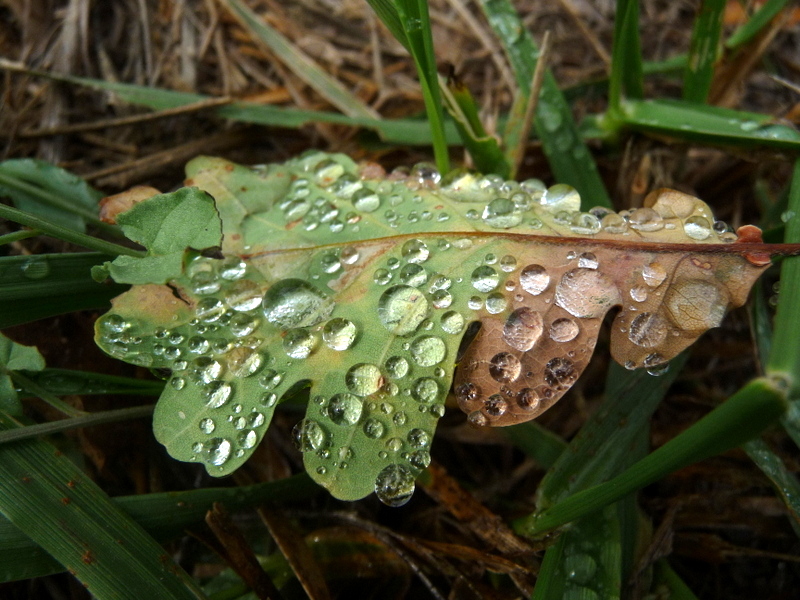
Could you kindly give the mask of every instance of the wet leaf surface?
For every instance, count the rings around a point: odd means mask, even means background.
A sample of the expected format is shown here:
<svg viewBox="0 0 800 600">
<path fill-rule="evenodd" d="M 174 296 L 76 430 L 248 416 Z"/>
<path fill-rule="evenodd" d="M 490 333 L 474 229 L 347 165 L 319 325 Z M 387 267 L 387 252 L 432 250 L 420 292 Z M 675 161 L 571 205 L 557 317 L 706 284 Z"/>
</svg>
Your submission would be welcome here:
<svg viewBox="0 0 800 600">
<path fill-rule="evenodd" d="M 544 186 L 540 181 L 508 182 L 496 177 L 456 172 L 444 178 L 425 164 L 387 174 L 375 164 L 357 165 L 347 156 L 311 153 L 283 164 L 248 168 L 215 158 L 197 158 L 188 165 L 187 189 L 143 201 L 118 218 L 148 250 L 148 257 L 117 259 L 109 268 L 137 285 L 114 301 L 113 310 L 97 320 L 96 341 L 107 353 L 137 365 L 171 370 L 172 376 L 158 404 L 154 424 L 156 435 L 176 459 L 203 463 L 211 475 L 228 475 L 244 462 L 262 438 L 278 402 L 299 381 L 312 383 L 307 413 L 294 432 L 309 474 L 340 499 L 359 499 L 374 491 L 385 504 L 400 506 L 413 495 L 415 475 L 430 464 L 430 444 L 454 375 L 456 354 L 467 324 L 479 320 L 482 326 L 454 376 L 458 403 L 475 425 L 508 425 L 532 419 L 556 402 L 578 378 L 591 357 L 600 325 L 609 309 L 621 307 L 612 325 L 612 354 L 628 368 L 646 368 L 655 373 L 706 330 L 718 326 L 728 308 L 740 305 L 769 260 L 745 243 L 761 241 L 756 228 L 741 228 L 738 236 L 716 221 L 707 205 L 694 197 L 664 189 L 649 196 L 643 208 L 617 214 L 601 208 L 581 213 L 579 195 L 567 185 Z"/>
</svg>

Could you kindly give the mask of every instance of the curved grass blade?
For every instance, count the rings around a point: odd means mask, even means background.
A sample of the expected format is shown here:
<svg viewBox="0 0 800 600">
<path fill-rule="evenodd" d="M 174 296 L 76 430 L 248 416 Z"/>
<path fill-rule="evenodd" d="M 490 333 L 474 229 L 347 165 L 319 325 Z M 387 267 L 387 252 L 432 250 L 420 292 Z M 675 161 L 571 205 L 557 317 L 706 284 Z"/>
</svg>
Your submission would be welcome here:
<svg viewBox="0 0 800 600">
<path fill-rule="evenodd" d="M 698 16 L 695 20 L 686 70 L 684 74 L 683 99 L 688 101 L 702 103 L 706 101 L 710 89 L 714 71 L 714 64 L 717 60 L 723 15 L 727 0 L 703 0 L 700 7 Z"/>
<path fill-rule="evenodd" d="M 584 209 L 596 206 L 611 207 L 612 203 L 597 171 L 597 167 L 576 126 L 569 106 L 566 102 L 549 68 L 544 77 L 541 91 L 534 117 L 535 126 L 545 154 L 557 180 L 575 187 L 584 199 Z M 524 106 L 531 91 L 531 83 L 538 56 L 538 52 L 533 40 L 509 0 L 480 0 L 479 4 L 493 30 L 502 44 L 512 66 L 517 82 L 519 92 L 525 97 Z"/>
<path fill-rule="evenodd" d="M 135 495 L 112 498 L 114 504 L 157 540 L 163 542 L 178 536 L 191 526 L 202 523 L 206 513 L 215 502 L 221 502 L 231 511 L 243 509 L 262 504 L 286 505 L 312 496 L 321 490 L 306 474 L 299 474 L 283 480 L 238 487 L 201 489 L 186 491 Z M 60 573 L 66 569 L 7 519 L 0 515 L 0 583 Z"/>
<path fill-rule="evenodd" d="M 758 34 L 776 16 L 786 7 L 790 4 L 790 0 L 767 0 L 756 11 L 748 21 L 726 40 L 725 47 L 731 50 L 735 49 L 745 44 Z"/>
<path fill-rule="evenodd" d="M 17 416 L 22 414 L 22 408 L 13 378 L 14 371 L 22 370 L 33 371 L 41 371 L 45 366 L 44 359 L 36 347 L 19 344 L 0 334 L 0 411 Z"/>
<path fill-rule="evenodd" d="M 69 570 L 98 598 L 147 598 L 194 599 L 204 597 L 193 581 L 145 531 L 115 505 L 97 485 L 51 444 L 40 440 L 29 440 L 0 447 L 0 510 L 7 518 Z M 15 428 L 19 425 L 6 415 L 0 414 L 0 428 L 6 430 Z"/>
<path fill-rule="evenodd" d="M 620 0 L 617 2 L 612 55 L 611 70 L 609 80 L 609 111 L 610 115 L 616 115 L 620 110 L 623 97 L 628 98 L 643 98 L 643 68 L 640 37 L 638 29 L 639 23 L 639 0 Z"/>
<path fill-rule="evenodd" d="M 72 311 L 108 308 L 111 299 L 126 290 L 127 286 L 111 282 L 99 283 L 91 278 L 91 269 L 109 259 L 107 254 L 88 252 L 89 253 L 48 254 L 29 256 L 0 257 L 0 329 Z"/>
</svg>

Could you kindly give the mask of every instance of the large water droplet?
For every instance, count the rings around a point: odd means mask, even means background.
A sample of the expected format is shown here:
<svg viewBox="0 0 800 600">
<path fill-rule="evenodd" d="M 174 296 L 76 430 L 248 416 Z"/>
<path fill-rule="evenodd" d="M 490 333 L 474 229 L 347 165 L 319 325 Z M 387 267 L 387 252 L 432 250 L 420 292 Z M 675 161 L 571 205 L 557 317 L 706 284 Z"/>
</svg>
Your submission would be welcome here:
<svg viewBox="0 0 800 600">
<path fill-rule="evenodd" d="M 50 272 L 50 266 L 48 260 L 44 257 L 31 257 L 22 264 L 20 268 L 24 277 L 28 279 L 37 280 L 46 277 Z"/>
<path fill-rule="evenodd" d="M 411 498 L 415 489 L 415 483 L 413 474 L 409 468 L 401 464 L 393 464 L 384 468 L 378 475 L 375 482 L 375 492 L 380 501 L 389 506 L 398 507 L 407 503 Z"/>
<path fill-rule="evenodd" d="M 434 336 L 424 336 L 416 339 L 411 345 L 410 350 L 412 358 L 419 366 L 426 367 L 433 366 L 445 359 L 446 347 L 442 339 Z"/>
<path fill-rule="evenodd" d="M 477 290 L 481 292 L 492 292 L 498 285 L 499 281 L 499 277 L 496 271 L 492 267 L 485 265 L 477 268 L 472 272 L 471 279 L 472 286 Z"/>
<path fill-rule="evenodd" d="M 548 188 L 540 199 L 540 203 L 548 208 L 548 210 L 554 213 L 557 211 L 575 212 L 580 210 L 580 196 L 575 188 L 566 184 L 557 184 Z"/>
<path fill-rule="evenodd" d="M 601 228 L 600 220 L 594 215 L 590 213 L 578 213 L 573 217 L 570 228 L 573 232 L 579 235 L 593 235 L 599 232 Z"/>
<path fill-rule="evenodd" d="M 439 392 L 439 386 L 435 379 L 427 377 L 423 377 L 418 379 L 414 384 L 412 390 L 412 396 L 419 402 L 427 404 L 433 403 L 438 398 Z"/>
<path fill-rule="evenodd" d="M 131 323 L 125 320 L 121 315 L 111 313 L 103 317 L 100 323 L 101 326 L 104 331 L 112 333 L 119 333 L 123 332 L 131 327 Z"/>
<path fill-rule="evenodd" d="M 633 343 L 639 346 L 647 348 L 654 347 L 662 343 L 666 338 L 669 331 L 669 325 L 660 315 L 653 313 L 645 312 L 636 316 L 630 324 L 628 336 Z"/>
<path fill-rule="evenodd" d="M 707 239 L 712 233 L 711 225 L 706 217 L 698 216 L 692 216 L 683 223 L 684 231 L 688 237 L 699 241 Z"/>
<path fill-rule="evenodd" d="M 191 375 L 197 380 L 206 383 L 210 383 L 219 378 L 223 371 L 223 365 L 219 362 L 209 357 L 200 357 L 191 362 Z"/>
<path fill-rule="evenodd" d="M 653 288 L 658 287 L 666 278 L 666 271 L 662 265 L 656 262 L 644 267 L 642 271 L 642 276 L 645 284 Z"/>
<path fill-rule="evenodd" d="M 669 317 L 676 326 L 685 331 L 699 334 L 711 328 L 719 326 L 724 317 L 728 302 L 727 294 L 715 284 L 702 280 L 681 280 L 669 287 L 665 296 L 664 302 Z"/>
<path fill-rule="evenodd" d="M 407 434 L 407 439 L 411 447 L 416 448 L 426 448 L 430 445 L 431 439 L 430 435 L 425 431 L 418 428 L 414 428 Z"/>
<path fill-rule="evenodd" d="M 355 425 L 360 420 L 363 410 L 363 402 L 353 394 L 341 393 L 333 396 L 327 406 L 327 413 L 332 422 L 338 425 L 347 426 Z"/>
<path fill-rule="evenodd" d="M 420 263 L 424 262 L 428 259 L 430 252 L 426 244 L 422 240 L 414 239 L 404 243 L 401 250 L 402 257 L 409 263 Z"/>
<path fill-rule="evenodd" d="M 230 350 L 225 356 L 230 373 L 236 377 L 247 377 L 257 373 L 263 364 L 263 358 L 260 353 L 250 348 L 244 347 L 236 347 Z"/>
<path fill-rule="evenodd" d="M 246 263 L 240 258 L 236 256 L 232 256 L 223 260 L 219 273 L 220 277 L 226 280 L 233 281 L 240 279 L 245 276 L 247 267 Z"/>
<path fill-rule="evenodd" d="M 455 311 L 448 311 L 442 315 L 440 322 L 443 331 L 452 334 L 458 334 L 463 330 L 465 322 L 464 317 L 459 313 Z"/>
<path fill-rule="evenodd" d="M 318 342 L 317 336 L 312 332 L 304 328 L 297 328 L 286 331 L 283 341 L 283 349 L 290 358 L 303 359 L 308 358 L 315 349 Z"/>
<path fill-rule="evenodd" d="M 506 296 L 499 292 L 495 292 L 487 296 L 485 303 L 486 310 L 491 314 L 498 314 L 504 311 L 508 304 Z"/>
<path fill-rule="evenodd" d="M 233 315 L 228 323 L 229 331 L 236 337 L 244 337 L 249 335 L 255 331 L 259 324 L 259 319 L 255 316 L 239 313 Z"/>
<path fill-rule="evenodd" d="M 206 401 L 206 406 L 210 408 L 219 408 L 227 403 L 231 398 L 233 391 L 231 384 L 220 380 L 216 380 L 209 383 L 204 387 L 203 391 Z"/>
<path fill-rule="evenodd" d="M 327 322 L 324 327 L 322 332 L 323 342 L 330 348 L 334 350 L 341 351 L 346 350 L 352 346 L 357 333 L 356 325 L 352 322 L 343 318 L 334 318 Z"/>
<path fill-rule="evenodd" d="M 222 315 L 226 312 L 225 308 L 221 301 L 212 297 L 200 299 L 196 306 L 195 313 L 197 318 L 204 323 L 210 323 L 218 321 Z"/>
<path fill-rule="evenodd" d="M 423 266 L 416 264 L 406 264 L 400 271 L 398 277 L 401 283 L 415 287 L 418 287 L 424 284 L 428 278 L 428 273 Z"/>
<path fill-rule="evenodd" d="M 399 355 L 388 358 L 385 364 L 389 376 L 395 379 L 399 379 L 405 377 L 409 371 L 409 364 L 407 360 Z"/>
<path fill-rule="evenodd" d="M 318 451 L 324 449 L 328 444 L 328 437 L 326 432 L 320 424 L 314 420 L 306 418 L 296 424 L 292 432 L 295 445 L 300 452 Z"/>
<path fill-rule="evenodd" d="M 535 296 L 539 295 L 546 290 L 550 282 L 550 277 L 545 268 L 540 265 L 535 264 L 526 266 L 520 274 L 520 284 L 525 291 Z"/>
<path fill-rule="evenodd" d="M 396 335 L 406 335 L 414 332 L 425 319 L 428 313 L 428 302 L 423 293 L 415 288 L 403 285 L 391 287 L 384 292 L 379 300 L 378 307 L 378 315 L 385 328 Z"/>
<path fill-rule="evenodd" d="M 202 432 L 206 434 L 211 434 L 216 429 L 216 425 L 213 419 L 207 418 L 203 418 L 199 423 L 199 427 Z"/>
<path fill-rule="evenodd" d="M 645 232 L 651 232 L 658 231 L 664 228 L 664 222 L 662 218 L 656 211 L 651 208 L 639 208 L 632 211 L 629 216 L 629 226 L 633 229 Z"/>
<path fill-rule="evenodd" d="M 251 430 L 244 430 L 239 433 L 237 437 L 237 441 L 240 447 L 244 449 L 248 449 L 253 448 L 256 444 L 258 440 L 258 436 L 255 431 Z"/>
<path fill-rule="evenodd" d="M 381 203 L 380 196 L 370 189 L 365 188 L 357 191 L 352 195 L 351 200 L 356 209 L 362 212 L 369 213 L 373 212 L 379 208 Z"/>
<path fill-rule="evenodd" d="M 648 299 L 649 291 L 647 287 L 639 285 L 640 286 L 633 286 L 630 290 L 630 298 L 636 302 L 644 302 Z"/>
<path fill-rule="evenodd" d="M 557 389 L 562 390 L 569 388 L 577 378 L 578 375 L 571 360 L 562 357 L 558 357 L 550 360 L 545 366 L 544 375 L 545 382 L 550 386 Z"/>
<path fill-rule="evenodd" d="M 361 363 L 351 367 L 345 375 L 345 382 L 349 390 L 353 393 L 359 396 L 368 396 L 378 391 L 384 382 L 380 369 L 375 365 L 367 363 Z"/>
<path fill-rule="evenodd" d="M 269 322 L 284 329 L 295 327 L 306 327 L 314 325 L 327 318 L 334 309 L 334 303 L 326 298 L 324 294 L 305 281 L 298 279 L 285 279 L 274 284 L 266 293 L 263 300 L 263 309 L 266 317 Z"/>
<path fill-rule="evenodd" d="M 513 348 L 520 351 L 526 351 L 531 349 L 543 333 L 544 326 L 541 315 L 537 312 L 527 307 L 521 307 L 510 314 L 504 326 L 503 333 L 503 338 L 506 343 Z"/>
<path fill-rule="evenodd" d="M 581 318 L 594 318 L 603 316 L 612 306 L 621 302 L 620 295 L 612 280 L 598 271 L 586 269 L 575 269 L 566 273 L 556 287 L 555 296 L 556 304 L 574 316 Z"/>
<path fill-rule="evenodd" d="M 231 452 L 231 444 L 229 440 L 222 438 L 212 438 L 204 445 L 206 461 L 215 466 L 221 466 L 229 459 Z"/>
<path fill-rule="evenodd" d="M 560 318 L 551 323 L 549 334 L 552 339 L 557 342 L 569 342 L 576 338 L 580 330 L 579 326 L 573 319 L 567 318 Z"/>
<path fill-rule="evenodd" d="M 497 381 L 503 383 L 513 382 L 520 376 L 522 367 L 518 358 L 512 354 L 506 352 L 502 352 L 495 355 L 490 361 L 489 370 L 490 375 Z"/>
<path fill-rule="evenodd" d="M 514 201 L 508 198 L 499 197 L 492 200 L 485 208 L 482 215 L 483 221 L 491 227 L 501 229 L 507 229 L 519 225 L 523 219 L 523 214 L 518 208 Z"/>
<path fill-rule="evenodd" d="M 385 426 L 378 419 L 370 418 L 365 421 L 363 428 L 365 435 L 369 438 L 374 439 L 378 439 L 382 438 L 385 433 Z"/>
</svg>

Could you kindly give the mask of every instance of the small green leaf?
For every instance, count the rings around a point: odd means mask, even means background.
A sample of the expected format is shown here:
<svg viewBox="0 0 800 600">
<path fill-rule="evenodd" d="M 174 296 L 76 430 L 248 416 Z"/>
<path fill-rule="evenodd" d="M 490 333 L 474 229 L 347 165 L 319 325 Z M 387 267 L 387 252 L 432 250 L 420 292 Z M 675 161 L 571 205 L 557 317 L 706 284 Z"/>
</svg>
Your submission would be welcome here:
<svg viewBox="0 0 800 600">
<path fill-rule="evenodd" d="M 183 188 L 174 193 L 158 195 L 137 204 L 118 217 L 117 221 L 127 236 L 147 248 L 147 256 L 141 258 L 126 256 L 120 256 L 108 265 L 109 274 L 119 283 L 143 284 L 148 283 L 164 283 L 181 272 L 184 253 L 187 248 L 202 249 L 220 245 L 221 239 L 221 224 L 212 198 L 196 188 Z"/>
<path fill-rule="evenodd" d="M 19 344 L 0 334 L 0 410 L 15 416 L 20 415 L 22 411 L 15 385 L 10 376 L 9 371 L 25 370 L 32 371 L 41 371 L 45 366 L 45 362 L 37 348 Z"/>
</svg>

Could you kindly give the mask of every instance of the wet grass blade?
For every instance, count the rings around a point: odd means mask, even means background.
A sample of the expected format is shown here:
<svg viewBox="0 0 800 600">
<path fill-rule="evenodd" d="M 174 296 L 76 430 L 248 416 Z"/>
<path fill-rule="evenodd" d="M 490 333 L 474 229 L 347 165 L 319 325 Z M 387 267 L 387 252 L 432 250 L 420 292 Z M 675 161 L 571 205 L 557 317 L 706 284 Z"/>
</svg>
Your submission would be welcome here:
<svg viewBox="0 0 800 600">
<path fill-rule="evenodd" d="M 769 24 L 772 19 L 786 7 L 790 4 L 790 0 L 767 0 L 756 11 L 751 18 L 726 40 L 725 47 L 729 49 L 734 49 L 747 43 Z"/>
<path fill-rule="evenodd" d="M 523 535 L 535 536 L 590 514 L 640 488 L 650 484 L 676 470 L 745 443 L 783 416 L 787 408 L 786 392 L 774 379 L 758 379 L 753 381 L 705 417 L 618 476 L 606 482 L 570 496 L 536 515 L 532 515 L 517 522 L 517 531 Z"/>
<path fill-rule="evenodd" d="M 149 396 L 159 396 L 163 390 L 165 383 L 161 381 L 156 381 L 109 375 L 98 373 L 52 368 L 48 368 L 36 373 L 27 373 L 28 378 L 42 388 L 55 395 L 99 395 L 103 394 Z M 20 393 L 24 398 L 26 392 L 24 388 Z"/>
<path fill-rule="evenodd" d="M 557 181 L 571 185 L 581 194 L 583 211 L 595 206 L 611 207 L 612 203 L 597 170 L 596 165 L 575 124 L 571 110 L 548 68 L 544 78 L 534 117 L 534 124 L 544 152 Z M 501 43 L 514 71 L 519 93 L 523 96 L 519 104 L 525 105 L 531 92 L 531 83 L 538 56 L 538 51 L 530 35 L 509 0 L 480 0 L 479 4 L 495 34 Z"/>
<path fill-rule="evenodd" d="M 635 130 L 680 139 L 715 145 L 737 146 L 748 148 L 761 148 L 765 147 L 794 152 L 800 150 L 800 133 L 789 127 L 775 123 L 771 116 L 673 100 L 661 99 L 624 102 L 621 120 L 625 126 Z"/>
<path fill-rule="evenodd" d="M 623 98 L 643 98 L 643 69 L 640 38 L 639 33 L 639 0 L 618 0 L 617 4 L 612 52 L 611 70 L 609 80 L 609 113 L 614 116 L 619 112 Z"/>
<path fill-rule="evenodd" d="M 767 444 L 761 439 L 755 439 L 746 443 L 743 448 L 749 457 L 770 480 L 787 509 L 790 521 L 795 531 L 796 535 L 800 536 L 800 483 L 795 475 L 786 466 L 781 458 L 771 450 Z"/>
<path fill-rule="evenodd" d="M 380 119 L 379 114 L 367 106 L 356 96 L 344 87 L 339 81 L 332 77 L 304 53 L 298 49 L 278 31 L 269 25 L 240 0 L 220 0 L 251 35 L 253 40 L 261 44 L 282 61 L 292 72 L 343 113 L 352 117 Z"/>
<path fill-rule="evenodd" d="M 113 502 L 116 506 L 156 539 L 163 542 L 180 535 L 189 527 L 203 522 L 206 513 L 214 502 L 222 502 L 229 510 L 234 511 L 266 503 L 285 505 L 318 493 L 322 490 L 304 473 L 283 480 L 238 487 L 201 489 L 188 491 L 137 495 L 114 498 Z M 66 569 L 6 518 L 0 517 L 0 583 L 36 577 L 62 572 Z"/>
<path fill-rule="evenodd" d="M 703 0 L 694 24 L 687 65 L 684 75 L 683 97 L 686 101 L 701 103 L 706 102 L 714 72 L 714 65 L 718 56 L 723 15 L 727 0 Z"/>
<path fill-rule="evenodd" d="M 82 253 L 0 257 L 0 329 L 73 311 L 107 308 L 111 300 L 129 287 L 113 283 L 98 283 L 91 278 L 90 272 L 92 267 L 109 260 L 109 254 Z"/>
<path fill-rule="evenodd" d="M 0 511 L 16 526 L 78 578 L 96 598 L 203 598 L 202 594 L 193 581 L 145 531 L 115 505 L 107 495 L 74 464 L 49 443 L 37 439 L 0 446 Z M 18 427 L 14 420 L 0 414 L 0 428 L 6 430 Z"/>
</svg>

